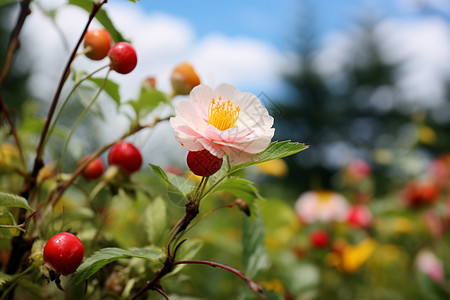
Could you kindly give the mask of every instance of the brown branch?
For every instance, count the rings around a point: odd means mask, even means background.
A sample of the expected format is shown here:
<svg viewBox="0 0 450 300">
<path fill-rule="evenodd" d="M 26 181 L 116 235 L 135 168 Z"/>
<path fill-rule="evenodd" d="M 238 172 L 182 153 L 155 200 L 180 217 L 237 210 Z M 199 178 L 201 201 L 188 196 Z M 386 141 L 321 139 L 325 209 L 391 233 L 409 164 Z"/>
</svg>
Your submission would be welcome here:
<svg viewBox="0 0 450 300">
<path fill-rule="evenodd" d="M 8 124 L 9 124 L 10 128 L 10 132 L 14 139 L 18 149 L 19 149 L 19 157 L 24 167 L 26 166 L 26 164 L 22 149 L 19 140 L 17 133 L 15 129 L 15 125 L 10 117 L 9 113 L 2 96 L 0 95 L 0 111 L 4 114 Z"/>
<path fill-rule="evenodd" d="M 209 261 L 199 260 L 186 260 L 184 261 L 179 261 L 172 264 L 172 268 L 173 267 L 180 264 L 200 264 L 207 265 L 213 267 L 218 267 L 230 272 L 239 277 L 244 281 L 245 281 L 249 289 L 261 295 L 261 296 L 265 296 L 264 295 L 262 288 L 257 284 L 240 271 L 225 265 Z"/>
<path fill-rule="evenodd" d="M 36 152 L 36 156 L 32 172 L 32 175 L 35 179 L 40 169 L 43 166 L 42 157 L 44 149 L 46 137 L 48 132 L 50 123 L 57 106 L 58 101 L 63 88 L 64 84 L 68 77 L 70 73 L 70 68 L 73 61 L 76 56 L 78 49 L 81 44 L 88 29 L 92 21 L 99 10 L 100 10 L 101 6 L 107 2 L 107 0 L 104 0 L 100 2 L 94 2 L 92 9 L 87 22 L 67 62 L 64 70 L 62 74 L 56 91 L 47 115 Z"/>
<path fill-rule="evenodd" d="M 0 73 L 0 88 L 2 87 L 5 80 L 10 70 L 15 52 L 20 46 L 19 35 L 24 23 L 26 18 L 31 12 L 29 8 L 31 0 L 23 0 L 20 4 L 21 9 L 19 15 L 17 22 L 15 27 L 11 33 L 9 43 L 5 57 L 4 64 Z"/>
</svg>

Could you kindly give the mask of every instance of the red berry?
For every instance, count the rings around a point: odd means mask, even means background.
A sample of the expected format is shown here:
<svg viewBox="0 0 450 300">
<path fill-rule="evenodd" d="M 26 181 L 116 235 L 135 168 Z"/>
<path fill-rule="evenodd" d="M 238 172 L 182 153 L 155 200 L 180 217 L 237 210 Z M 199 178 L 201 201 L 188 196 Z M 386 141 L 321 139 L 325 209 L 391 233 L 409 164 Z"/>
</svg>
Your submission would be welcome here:
<svg viewBox="0 0 450 300">
<path fill-rule="evenodd" d="M 190 169 L 195 175 L 207 177 L 212 175 L 218 171 L 222 167 L 223 159 L 215 156 L 205 149 L 200 151 L 190 151 L 187 156 L 187 164 Z"/>
<path fill-rule="evenodd" d="M 315 248 L 323 248 L 329 245 L 330 239 L 328 232 L 322 229 L 318 229 L 314 231 L 313 231 L 310 236 L 310 241 L 311 245 Z"/>
<path fill-rule="evenodd" d="M 108 57 L 110 58 L 111 62 L 111 68 L 117 72 L 123 74 L 129 73 L 134 70 L 137 64 L 137 57 L 136 52 L 133 46 L 126 42 L 120 42 L 111 47 L 108 53 Z"/>
<path fill-rule="evenodd" d="M 105 169 L 103 161 L 98 157 L 97 157 L 89 163 L 83 170 L 82 175 L 86 180 L 93 180 L 97 179 L 101 177 Z M 89 158 L 89 154 L 81 159 L 80 164 L 87 160 Z"/>
<path fill-rule="evenodd" d="M 67 232 L 63 232 L 53 236 L 53 237 L 49 239 L 44 248 L 44 263 L 58 274 L 68 275 L 74 272 L 78 268 L 82 261 L 84 256 L 84 247 L 79 238 L 72 234 Z"/>
<path fill-rule="evenodd" d="M 90 48 L 85 54 L 87 57 L 93 60 L 100 60 L 106 57 L 111 47 L 112 41 L 112 37 L 106 29 L 94 29 L 88 31 L 85 36 L 84 44 L 84 48 Z"/>
<path fill-rule="evenodd" d="M 133 173 L 139 170 L 142 164 L 142 156 L 139 150 L 133 144 L 123 141 L 112 146 L 108 155 L 108 161 L 110 165 L 115 165 L 129 173 Z"/>
</svg>

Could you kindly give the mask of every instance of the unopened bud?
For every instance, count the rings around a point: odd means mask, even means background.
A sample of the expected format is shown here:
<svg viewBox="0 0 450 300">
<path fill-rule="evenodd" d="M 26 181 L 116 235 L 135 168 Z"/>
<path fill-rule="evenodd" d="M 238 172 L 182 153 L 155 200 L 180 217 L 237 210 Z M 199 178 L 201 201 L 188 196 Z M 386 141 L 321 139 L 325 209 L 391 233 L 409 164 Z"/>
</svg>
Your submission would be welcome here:
<svg viewBox="0 0 450 300">
<path fill-rule="evenodd" d="M 247 203 L 241 199 L 239 198 L 238 198 L 234 201 L 238 208 L 242 211 L 248 216 L 250 216 L 251 213 Z"/>
</svg>

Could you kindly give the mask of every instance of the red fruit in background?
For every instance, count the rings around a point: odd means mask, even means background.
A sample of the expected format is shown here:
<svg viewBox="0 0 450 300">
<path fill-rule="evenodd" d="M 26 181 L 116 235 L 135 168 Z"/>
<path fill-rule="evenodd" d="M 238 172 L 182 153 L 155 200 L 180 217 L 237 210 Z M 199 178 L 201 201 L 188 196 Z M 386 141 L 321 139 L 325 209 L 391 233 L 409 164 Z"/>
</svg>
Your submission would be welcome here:
<svg viewBox="0 0 450 300">
<path fill-rule="evenodd" d="M 142 164 L 142 156 L 139 150 L 132 144 L 128 142 L 122 141 L 111 147 L 108 156 L 108 161 L 109 165 L 113 165 L 117 166 L 121 169 L 131 174 L 139 170 Z"/>
<path fill-rule="evenodd" d="M 82 175 L 84 179 L 89 180 L 94 180 L 100 178 L 103 174 L 105 167 L 103 161 L 98 157 L 97 157 L 89 163 L 83 170 Z M 80 164 L 87 160 L 89 158 L 89 154 L 80 161 Z"/>
<path fill-rule="evenodd" d="M 371 226 L 372 222 L 373 219 L 372 214 L 369 209 L 365 206 L 361 205 L 355 205 L 350 208 L 350 209 L 347 221 L 349 224 L 355 227 L 362 228 L 366 228 L 370 226 Z"/>
<path fill-rule="evenodd" d="M 436 184 L 432 182 L 428 181 L 412 181 L 406 186 L 403 192 L 403 199 L 406 205 L 410 207 L 419 207 L 428 204 L 434 203 L 438 198 L 439 194 L 439 190 Z"/>
<path fill-rule="evenodd" d="M 111 47 L 112 41 L 112 37 L 106 29 L 92 29 L 87 32 L 84 39 L 84 48 L 90 48 L 85 54 L 87 57 L 93 60 L 100 60 L 106 57 Z"/>
<path fill-rule="evenodd" d="M 111 47 L 108 53 L 108 57 L 110 58 L 111 62 L 111 68 L 117 72 L 121 74 L 125 74 L 129 73 L 134 70 L 137 64 L 137 57 L 136 52 L 133 46 L 126 42 L 120 42 Z"/>
<path fill-rule="evenodd" d="M 73 234 L 67 232 L 63 232 L 53 236 L 53 237 L 49 239 L 44 248 L 44 263 L 58 274 L 68 275 L 74 272 L 80 265 L 84 257 L 84 247 L 80 240 Z"/>
<path fill-rule="evenodd" d="M 190 151 L 187 156 L 187 164 L 189 168 L 195 175 L 207 177 L 212 175 L 218 171 L 222 167 L 223 159 L 215 156 L 205 149 L 200 151 Z"/>
<path fill-rule="evenodd" d="M 310 241 L 311 245 L 315 248 L 323 248 L 329 245 L 330 241 L 330 237 L 327 231 L 326 231 L 322 229 L 317 229 L 310 234 Z"/>
</svg>

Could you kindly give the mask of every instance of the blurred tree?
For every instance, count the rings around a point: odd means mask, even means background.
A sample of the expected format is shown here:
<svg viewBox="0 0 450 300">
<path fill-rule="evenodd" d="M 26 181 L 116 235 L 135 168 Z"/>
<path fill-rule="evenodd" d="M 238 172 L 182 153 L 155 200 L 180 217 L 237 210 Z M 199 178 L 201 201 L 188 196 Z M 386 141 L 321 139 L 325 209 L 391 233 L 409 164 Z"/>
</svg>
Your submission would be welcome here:
<svg viewBox="0 0 450 300">
<path fill-rule="evenodd" d="M 374 165 L 375 179 L 378 184 L 376 191 L 381 194 L 387 189 L 391 174 L 387 170 L 390 165 L 385 163 L 388 158 L 378 154 L 377 149 L 382 149 L 390 153 L 392 149 L 398 146 L 395 142 L 402 127 L 411 122 L 410 111 L 405 111 L 401 104 L 401 96 L 395 89 L 396 74 L 401 65 L 387 61 L 383 56 L 379 41 L 375 31 L 377 20 L 363 19 L 352 33 L 351 45 L 341 62 L 329 61 L 330 64 L 341 64 L 339 75 L 327 77 L 322 73 L 317 63 L 317 55 L 321 49 L 317 47 L 313 35 L 304 33 L 311 30 L 310 26 L 313 22 L 307 20 L 300 28 L 298 47 L 299 64 L 295 73 L 286 76 L 286 82 L 291 89 L 291 97 L 281 104 L 284 114 L 277 121 L 277 139 L 290 138 L 310 144 L 310 149 L 298 156 L 287 159 L 290 169 L 290 175 L 287 183 L 300 191 L 312 188 L 333 188 L 333 175 L 353 158 L 363 158 Z"/>
</svg>

